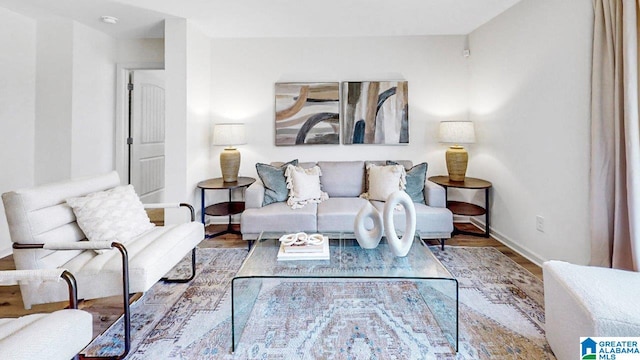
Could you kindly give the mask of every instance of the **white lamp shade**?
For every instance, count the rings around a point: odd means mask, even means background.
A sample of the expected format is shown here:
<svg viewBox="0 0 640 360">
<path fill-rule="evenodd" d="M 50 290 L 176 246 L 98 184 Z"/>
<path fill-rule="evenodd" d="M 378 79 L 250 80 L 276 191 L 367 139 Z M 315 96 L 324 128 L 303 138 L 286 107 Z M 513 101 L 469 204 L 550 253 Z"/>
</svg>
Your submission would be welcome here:
<svg viewBox="0 0 640 360">
<path fill-rule="evenodd" d="M 244 124 L 232 123 L 223 123 L 221 124 L 215 124 L 213 132 L 213 145 L 217 145 L 230 146 L 237 145 L 246 144 L 245 131 Z"/>
<path fill-rule="evenodd" d="M 443 143 L 465 144 L 470 143 L 475 143 L 475 134 L 473 121 L 444 121 L 440 123 L 439 132 L 439 141 Z"/>
</svg>

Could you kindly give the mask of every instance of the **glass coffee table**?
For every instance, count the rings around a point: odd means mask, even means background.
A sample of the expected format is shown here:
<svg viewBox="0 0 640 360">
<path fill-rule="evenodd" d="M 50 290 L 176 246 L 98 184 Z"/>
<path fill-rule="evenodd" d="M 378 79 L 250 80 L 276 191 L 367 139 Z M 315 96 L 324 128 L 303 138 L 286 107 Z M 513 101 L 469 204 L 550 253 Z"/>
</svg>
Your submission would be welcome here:
<svg viewBox="0 0 640 360">
<path fill-rule="evenodd" d="M 375 280 L 392 281 L 412 281 L 436 320 L 443 334 L 454 349 L 458 352 L 458 282 L 434 255 L 419 237 L 415 237 L 411 250 L 406 257 L 395 257 L 388 247 L 384 238 L 376 249 L 364 249 L 359 246 L 352 233 L 325 234 L 330 240 L 330 260 L 313 260 L 277 261 L 280 244 L 278 240 L 284 233 L 269 233 L 263 232 L 256 241 L 237 274 L 232 280 L 231 292 L 232 302 L 232 351 L 235 351 L 261 289 L 264 280 L 275 279 L 310 279 L 330 282 L 335 280 L 336 286 L 340 286 L 340 281 Z"/>
</svg>

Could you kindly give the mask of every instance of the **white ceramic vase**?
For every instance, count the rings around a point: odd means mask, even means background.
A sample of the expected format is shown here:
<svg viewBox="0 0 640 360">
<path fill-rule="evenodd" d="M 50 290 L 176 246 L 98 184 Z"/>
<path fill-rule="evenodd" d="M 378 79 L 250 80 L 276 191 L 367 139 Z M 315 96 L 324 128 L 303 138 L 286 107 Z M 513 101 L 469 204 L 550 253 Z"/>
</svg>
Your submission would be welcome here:
<svg viewBox="0 0 640 360">
<path fill-rule="evenodd" d="M 416 229 L 416 216 L 414 204 L 409 195 L 403 191 L 398 191 L 391 194 L 386 200 L 383 217 L 386 238 L 389 247 L 395 256 L 402 257 L 407 255 L 413 243 Z M 405 229 L 401 238 L 398 238 L 395 229 L 394 221 L 393 217 L 396 205 L 400 205 L 404 208 L 405 214 Z"/>
<path fill-rule="evenodd" d="M 367 204 L 361 208 L 356 217 L 354 225 L 354 232 L 356 239 L 361 247 L 365 249 L 373 249 L 377 247 L 383 235 L 383 223 L 381 214 L 368 201 Z M 371 219 L 373 226 L 371 229 L 367 229 L 366 226 L 367 219 Z"/>
</svg>

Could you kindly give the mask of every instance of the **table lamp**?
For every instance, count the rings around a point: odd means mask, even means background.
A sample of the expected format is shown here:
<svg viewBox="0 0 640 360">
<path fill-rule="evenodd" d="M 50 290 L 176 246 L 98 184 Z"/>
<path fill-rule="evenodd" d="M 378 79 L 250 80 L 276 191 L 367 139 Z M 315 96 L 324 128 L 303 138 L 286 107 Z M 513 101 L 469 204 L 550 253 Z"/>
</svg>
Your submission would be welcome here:
<svg viewBox="0 0 640 360">
<path fill-rule="evenodd" d="M 222 123 L 220 124 L 215 124 L 213 131 L 213 145 L 219 145 L 226 146 L 224 150 L 220 153 L 220 163 L 223 180 L 225 182 L 236 182 L 237 180 L 240 164 L 241 156 L 239 151 L 233 145 L 239 145 L 246 144 L 244 124 L 232 123 Z"/>
<path fill-rule="evenodd" d="M 468 162 L 468 154 L 464 147 L 459 144 L 464 144 L 475 143 L 475 134 L 473 122 L 469 121 L 444 121 L 440 123 L 439 132 L 439 139 L 441 143 L 453 143 L 446 152 L 446 162 L 450 181 L 464 181 Z"/>
</svg>

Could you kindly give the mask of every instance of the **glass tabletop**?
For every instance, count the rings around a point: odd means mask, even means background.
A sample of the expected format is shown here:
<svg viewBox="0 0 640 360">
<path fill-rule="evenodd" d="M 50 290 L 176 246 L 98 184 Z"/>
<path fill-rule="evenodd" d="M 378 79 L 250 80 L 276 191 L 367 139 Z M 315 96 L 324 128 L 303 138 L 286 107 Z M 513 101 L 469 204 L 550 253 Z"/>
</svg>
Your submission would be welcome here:
<svg viewBox="0 0 640 360">
<path fill-rule="evenodd" d="M 350 233 L 322 234 L 329 238 L 330 260 L 311 260 L 279 261 L 277 256 L 280 248 L 279 239 L 284 233 L 269 233 L 263 232 L 255 243 L 236 277 L 253 277 L 257 276 L 276 277 L 324 277 L 333 278 L 346 277 L 369 278 L 412 278 L 425 279 L 429 278 L 448 279 L 454 278 L 434 255 L 419 237 L 415 237 L 412 247 L 406 257 L 396 257 L 389 248 L 384 238 L 375 249 L 362 249 Z"/>
</svg>

